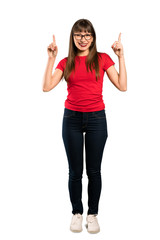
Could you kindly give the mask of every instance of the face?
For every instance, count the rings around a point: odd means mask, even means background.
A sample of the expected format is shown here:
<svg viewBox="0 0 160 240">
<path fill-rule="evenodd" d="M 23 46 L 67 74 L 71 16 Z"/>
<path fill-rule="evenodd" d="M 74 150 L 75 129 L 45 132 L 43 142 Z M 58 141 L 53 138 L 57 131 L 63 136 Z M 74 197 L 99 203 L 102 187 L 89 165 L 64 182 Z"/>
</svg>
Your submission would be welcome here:
<svg viewBox="0 0 160 240">
<path fill-rule="evenodd" d="M 77 35 L 74 36 L 74 42 L 78 50 L 78 54 L 76 55 L 82 55 L 80 56 L 88 55 L 89 51 L 89 47 L 90 47 L 93 41 L 93 35 L 92 37 L 91 33 L 86 32 L 82 31 L 84 32 L 75 32 L 73 33 Z M 84 36 L 81 36 L 82 35 Z"/>
</svg>

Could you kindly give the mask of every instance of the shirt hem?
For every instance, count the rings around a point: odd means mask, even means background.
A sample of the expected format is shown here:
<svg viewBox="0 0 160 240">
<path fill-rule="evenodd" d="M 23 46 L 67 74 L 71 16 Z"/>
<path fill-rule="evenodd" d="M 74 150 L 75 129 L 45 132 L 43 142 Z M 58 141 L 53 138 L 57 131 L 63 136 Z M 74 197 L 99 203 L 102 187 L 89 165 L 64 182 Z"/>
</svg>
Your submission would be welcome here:
<svg viewBox="0 0 160 240">
<path fill-rule="evenodd" d="M 100 111 L 105 109 L 105 105 L 104 102 L 101 106 L 95 107 L 89 107 L 91 108 L 87 107 L 80 107 L 72 106 L 69 104 L 65 104 L 67 103 L 64 104 L 65 108 L 75 111 L 84 112 L 89 112 Z"/>
</svg>

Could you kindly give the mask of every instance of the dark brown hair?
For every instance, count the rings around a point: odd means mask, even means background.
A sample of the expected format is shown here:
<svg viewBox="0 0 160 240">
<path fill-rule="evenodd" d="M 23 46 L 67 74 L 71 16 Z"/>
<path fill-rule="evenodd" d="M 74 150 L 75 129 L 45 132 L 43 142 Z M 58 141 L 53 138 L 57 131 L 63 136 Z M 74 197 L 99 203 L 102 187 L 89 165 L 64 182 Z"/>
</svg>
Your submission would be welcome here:
<svg viewBox="0 0 160 240">
<path fill-rule="evenodd" d="M 67 57 L 66 67 L 64 71 L 64 78 L 67 83 L 69 82 L 68 79 L 73 69 L 74 71 L 75 69 L 75 57 L 77 54 L 78 49 L 77 48 L 75 45 L 73 37 L 73 34 L 76 32 L 82 32 L 82 31 L 86 32 L 91 33 L 93 37 L 93 41 L 89 49 L 89 53 L 86 58 L 86 63 L 87 71 L 89 71 L 89 68 L 92 73 L 92 69 L 95 69 L 96 77 L 96 81 L 100 76 L 99 69 L 99 65 L 98 58 L 99 56 L 97 52 L 96 41 L 96 34 L 94 28 L 92 24 L 89 20 L 85 19 L 79 19 L 79 20 L 75 22 L 71 30 L 70 37 L 69 46 L 68 59 Z"/>
</svg>

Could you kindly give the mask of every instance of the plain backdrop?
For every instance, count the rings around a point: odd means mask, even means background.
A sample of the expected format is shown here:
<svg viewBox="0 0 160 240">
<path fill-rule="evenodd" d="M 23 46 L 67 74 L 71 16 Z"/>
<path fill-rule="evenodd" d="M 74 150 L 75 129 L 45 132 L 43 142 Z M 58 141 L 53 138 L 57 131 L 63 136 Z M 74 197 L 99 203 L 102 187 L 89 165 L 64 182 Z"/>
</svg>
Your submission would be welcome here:
<svg viewBox="0 0 160 240">
<path fill-rule="evenodd" d="M 160 239 L 160 164 L 159 143 L 160 133 L 159 94 L 160 80 L 159 73 L 160 39 L 158 22 L 160 21 L 158 1 L 108 1 L 104 0 L 94 1 L 47 1 L 2 1 L 0 5 L 0 98 L 0 215 L 0 240 L 21 239 L 25 240 L 58 239 L 103 239 L 114 240 L 121 239 L 125 240 Z M 85 167 L 83 177 L 83 193 L 84 213 L 83 232 L 79 234 L 71 233 L 69 228 L 72 215 L 68 189 L 68 164 L 62 138 L 62 121 L 64 109 L 64 103 L 67 96 L 67 85 L 63 79 L 51 92 L 42 92 L 42 81 L 47 62 L 47 47 L 52 41 L 53 34 L 55 34 L 58 52 L 53 71 L 60 60 L 68 55 L 69 38 L 71 29 L 74 23 L 80 18 L 85 18 L 91 21 L 97 34 L 97 51 L 108 53 L 115 63 L 115 67 L 119 72 L 118 59 L 110 46 L 117 40 L 120 32 L 123 46 L 128 80 L 128 88 L 126 92 L 119 91 L 109 80 L 105 73 L 103 88 L 103 97 L 106 109 L 108 129 L 108 137 L 103 155 L 102 166 L 102 192 L 100 201 L 98 218 L 101 229 L 100 233 L 93 236 L 86 231 L 85 227 L 87 208 L 87 180 Z"/>
</svg>

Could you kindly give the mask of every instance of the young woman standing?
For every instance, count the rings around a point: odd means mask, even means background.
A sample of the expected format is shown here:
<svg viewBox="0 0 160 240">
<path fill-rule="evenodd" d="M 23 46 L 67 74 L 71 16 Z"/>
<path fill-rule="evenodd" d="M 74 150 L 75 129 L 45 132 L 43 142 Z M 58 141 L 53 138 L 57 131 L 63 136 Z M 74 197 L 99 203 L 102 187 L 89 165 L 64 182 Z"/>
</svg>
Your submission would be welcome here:
<svg viewBox="0 0 160 240">
<path fill-rule="evenodd" d="M 121 32 L 119 35 L 118 41 L 115 41 L 112 46 L 114 53 L 118 56 L 119 64 L 119 74 L 114 67 L 114 62 L 108 54 L 97 52 L 96 43 L 96 34 L 92 23 L 86 19 L 81 19 L 75 22 L 71 30 L 68 56 L 60 61 L 52 75 L 53 66 L 58 52 L 58 48 L 55 41 L 55 37 L 53 34 L 53 42 L 47 47 L 48 55 L 48 61 L 43 81 L 43 91 L 47 92 L 54 88 L 59 83 L 63 77 L 67 83 L 68 95 L 65 104 L 62 127 L 62 136 L 68 161 L 69 171 L 69 178 L 68 185 L 73 216 L 71 221 L 70 230 L 74 232 L 81 232 L 82 230 L 83 211 L 82 196 L 83 153 L 83 148 L 85 144 L 85 153 L 86 171 L 88 178 L 88 210 L 86 219 L 87 223 L 86 226 L 89 233 L 96 233 L 100 231 L 99 223 L 97 219 L 98 207 L 101 191 L 102 182 L 101 181 L 101 164 L 104 147 L 108 136 L 107 127 L 107 122 L 105 110 L 105 106 L 102 95 L 103 81 L 103 77 L 105 72 L 112 83 L 121 91 L 127 91 L 127 75 L 125 65 L 123 47 L 121 41 Z"/>
</svg>

